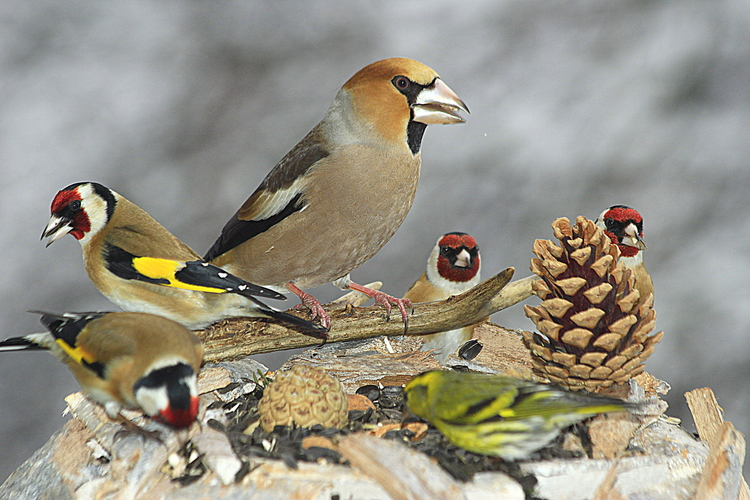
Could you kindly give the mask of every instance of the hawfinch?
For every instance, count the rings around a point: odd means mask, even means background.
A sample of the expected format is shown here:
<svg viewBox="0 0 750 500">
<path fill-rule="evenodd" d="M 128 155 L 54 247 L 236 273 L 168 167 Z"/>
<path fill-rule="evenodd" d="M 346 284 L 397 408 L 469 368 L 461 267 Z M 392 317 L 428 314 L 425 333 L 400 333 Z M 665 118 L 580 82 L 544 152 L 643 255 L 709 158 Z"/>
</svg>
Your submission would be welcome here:
<svg viewBox="0 0 750 500">
<path fill-rule="evenodd" d="M 70 368 L 86 395 L 103 405 L 111 418 L 116 418 L 122 407 L 140 409 L 150 417 L 175 427 L 187 427 L 195 420 L 199 406 L 196 379 L 203 357 L 203 348 L 198 338 L 183 326 L 171 320 L 153 314 L 121 312 L 67 313 L 62 315 L 42 313 L 41 321 L 49 331 L 0 341 L 0 351 L 33 350 L 49 350 Z"/>
<path fill-rule="evenodd" d="M 281 291 L 293 291 L 327 329 L 331 321 L 318 301 L 301 290 L 332 282 L 343 289 L 358 290 L 375 299 L 389 311 L 391 304 L 398 305 L 406 325 L 409 302 L 351 282 L 349 273 L 373 256 L 393 235 L 406 217 L 415 196 L 421 165 L 420 146 L 427 125 L 461 123 L 465 121 L 459 113 L 469 109 L 432 69 L 416 61 L 403 58 L 392 58 L 370 64 L 358 72 L 342 86 L 325 116 L 272 170 L 226 225 L 204 259 L 246 280 Z"/>
<path fill-rule="evenodd" d="M 51 206 L 51 217 L 41 237 L 50 239 L 47 246 L 69 233 L 81 243 L 86 271 L 100 292 L 123 310 L 156 314 L 169 318 L 191 329 L 200 329 L 225 318 L 241 316 L 267 317 L 310 331 L 323 331 L 320 326 L 293 315 L 273 309 L 261 302 L 256 297 L 284 299 L 283 295 L 240 279 L 221 269 L 204 261 L 190 248 L 174 236 L 143 210 L 114 191 L 98 183 L 84 182 L 70 185 L 56 195 Z"/>
<path fill-rule="evenodd" d="M 645 301 L 654 291 L 652 279 L 644 264 L 642 251 L 647 248 L 643 238 L 643 218 L 638 211 L 630 207 L 622 205 L 614 205 L 603 211 L 596 220 L 596 225 L 603 229 L 604 233 L 619 247 L 621 254 L 619 260 L 627 269 L 631 269 L 635 282 L 635 287 L 639 292 L 639 303 Z"/>
<path fill-rule="evenodd" d="M 426 270 L 403 296 L 413 303 L 418 303 L 444 300 L 467 291 L 480 282 L 480 261 L 479 248 L 474 238 L 466 233 L 455 232 L 445 234 L 439 238 L 429 257 Z M 475 325 L 470 325 L 462 328 L 423 336 L 425 340 L 422 350 L 439 349 L 435 357 L 444 364 L 449 355 L 472 337 Z"/>
</svg>

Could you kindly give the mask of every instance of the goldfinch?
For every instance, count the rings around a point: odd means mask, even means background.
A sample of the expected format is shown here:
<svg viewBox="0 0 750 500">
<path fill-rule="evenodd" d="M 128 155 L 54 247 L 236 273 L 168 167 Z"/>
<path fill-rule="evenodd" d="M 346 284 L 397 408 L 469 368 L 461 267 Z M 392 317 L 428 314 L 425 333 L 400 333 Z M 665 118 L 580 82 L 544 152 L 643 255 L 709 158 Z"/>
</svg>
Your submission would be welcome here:
<svg viewBox="0 0 750 500">
<path fill-rule="evenodd" d="M 420 149 L 423 134 L 428 124 L 452 124 L 466 121 L 458 112 L 468 110 L 465 104 L 439 77 L 435 71 L 416 61 L 403 58 L 392 58 L 370 64 L 358 72 L 342 86 L 322 121 L 277 164 L 226 225 L 204 259 L 248 280 L 275 289 L 294 292 L 327 329 L 331 320 L 318 301 L 302 290 L 331 282 L 344 289 L 348 288 L 363 292 L 390 311 L 391 304 L 397 305 L 407 325 L 409 302 L 351 282 L 348 273 L 369 259 L 393 236 L 411 207 L 417 187 L 421 163 Z"/>
<path fill-rule="evenodd" d="M 643 238 L 643 218 L 638 211 L 630 207 L 622 205 L 615 205 L 608 208 L 601 213 L 595 222 L 613 242 L 618 245 L 621 254 L 619 260 L 627 268 L 633 272 L 635 287 L 639 292 L 639 303 L 645 301 L 654 290 L 652 279 L 644 263 L 642 251 L 647 248 Z"/>
<path fill-rule="evenodd" d="M 500 457 L 506 460 L 523 460 L 555 439 L 564 428 L 597 414 L 624 410 L 631 406 L 623 401 L 564 390 L 555 386 L 493 374 L 434 370 L 419 375 L 410 381 L 404 389 L 408 406 L 413 413 L 431 423 L 452 443 L 471 452 Z"/>
<path fill-rule="evenodd" d="M 92 182 L 80 182 L 68 186 L 56 195 L 51 205 L 51 217 L 41 237 L 49 239 L 48 246 L 68 233 L 81 243 L 86 271 L 100 292 L 123 310 L 156 314 L 169 318 L 191 329 L 200 329 L 222 319 L 239 316 L 267 317 L 311 331 L 323 331 L 320 326 L 290 314 L 271 309 L 255 297 L 286 299 L 283 295 L 240 279 L 221 269 L 204 261 L 190 248 L 174 236 L 143 210 L 114 191 L 100 184 Z"/>
<path fill-rule="evenodd" d="M 474 238 L 466 233 L 454 232 L 442 235 L 438 240 L 429 257 L 426 270 L 403 296 L 412 303 L 419 303 L 444 300 L 467 291 L 480 282 L 480 261 L 479 248 Z M 462 328 L 423 336 L 425 341 L 421 350 L 439 349 L 435 357 L 444 364 L 449 355 L 472 337 L 475 325 L 471 325 Z"/>
<path fill-rule="evenodd" d="M 202 361 L 203 349 L 199 339 L 182 325 L 163 317 L 144 313 L 113 312 L 67 313 L 62 315 L 42 313 L 41 321 L 49 331 L 0 341 L 0 351 L 32 350 L 47 349 L 69 367 L 86 395 L 103 405 L 111 418 L 116 418 L 122 407 L 140 409 L 148 416 L 175 427 L 187 427 L 196 419 L 199 406 L 196 377 Z"/>
</svg>

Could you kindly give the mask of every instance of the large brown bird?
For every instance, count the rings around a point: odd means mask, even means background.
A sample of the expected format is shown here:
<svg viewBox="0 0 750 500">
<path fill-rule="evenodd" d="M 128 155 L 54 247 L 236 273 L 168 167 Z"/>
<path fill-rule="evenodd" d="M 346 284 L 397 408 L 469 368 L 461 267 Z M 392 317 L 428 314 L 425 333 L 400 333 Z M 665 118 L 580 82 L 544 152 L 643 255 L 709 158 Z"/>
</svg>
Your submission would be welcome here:
<svg viewBox="0 0 750 500">
<path fill-rule="evenodd" d="M 370 64 L 358 72 L 342 86 L 322 121 L 279 162 L 226 225 L 204 259 L 250 282 L 297 294 L 327 329 L 331 321 L 318 301 L 302 290 L 331 282 L 341 287 L 362 291 L 390 310 L 390 304 L 397 305 L 406 324 L 408 302 L 351 282 L 349 273 L 373 256 L 393 235 L 406 217 L 415 196 L 421 165 L 420 146 L 427 124 L 448 124 L 465 122 L 458 112 L 468 110 L 462 100 L 443 82 L 435 71 L 416 61 L 403 58 L 392 58 Z"/>
</svg>

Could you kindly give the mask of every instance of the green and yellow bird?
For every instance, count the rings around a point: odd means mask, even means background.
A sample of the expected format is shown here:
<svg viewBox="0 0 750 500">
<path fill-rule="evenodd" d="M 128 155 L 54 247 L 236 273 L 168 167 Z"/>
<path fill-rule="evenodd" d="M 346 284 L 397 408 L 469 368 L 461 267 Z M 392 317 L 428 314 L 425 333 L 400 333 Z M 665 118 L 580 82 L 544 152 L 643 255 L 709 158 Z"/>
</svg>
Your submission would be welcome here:
<svg viewBox="0 0 750 500">
<path fill-rule="evenodd" d="M 409 409 L 416 415 L 430 422 L 455 445 L 472 452 L 500 457 L 506 460 L 523 460 L 555 439 L 564 428 L 597 414 L 625 410 L 632 405 L 624 401 L 569 391 L 555 386 L 494 374 L 433 370 L 418 375 L 405 386 L 405 395 Z"/>
</svg>

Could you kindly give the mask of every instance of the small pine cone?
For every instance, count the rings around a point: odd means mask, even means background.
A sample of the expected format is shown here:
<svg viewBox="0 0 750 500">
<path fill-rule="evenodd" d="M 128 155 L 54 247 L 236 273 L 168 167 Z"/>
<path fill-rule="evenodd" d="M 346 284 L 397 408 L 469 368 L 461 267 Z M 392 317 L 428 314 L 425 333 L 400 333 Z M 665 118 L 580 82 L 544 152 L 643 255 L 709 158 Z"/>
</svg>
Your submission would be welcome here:
<svg viewBox="0 0 750 500">
<path fill-rule="evenodd" d="M 535 324 L 540 333 L 524 332 L 524 342 L 531 351 L 535 371 L 553 382 L 573 390 L 584 389 L 592 392 L 619 383 L 623 383 L 644 370 L 644 362 L 653 353 L 654 345 L 662 339 L 663 332 L 649 336 L 654 327 L 656 314 L 652 307 L 653 296 L 638 306 L 639 293 L 633 286 L 633 274 L 622 265 L 618 265 L 619 249 L 593 222 L 583 217 L 578 217 L 572 229 L 567 218 L 556 219 L 552 225 L 555 237 L 560 240 L 560 247 L 547 240 L 536 240 L 532 249 L 539 258 L 531 259 L 531 270 L 543 279 L 534 283 L 534 293 L 544 301 L 538 307 L 524 306 L 525 313 Z"/>
<path fill-rule="evenodd" d="M 319 424 L 327 428 L 333 427 L 342 428 L 348 421 L 348 401 L 338 380 L 321 370 L 305 365 L 295 365 L 289 370 L 277 374 L 275 378 L 266 388 L 258 406 L 260 417 L 260 423 L 263 429 L 270 433 L 277 425 L 291 426 L 293 423 L 300 427 L 309 427 Z"/>
</svg>

